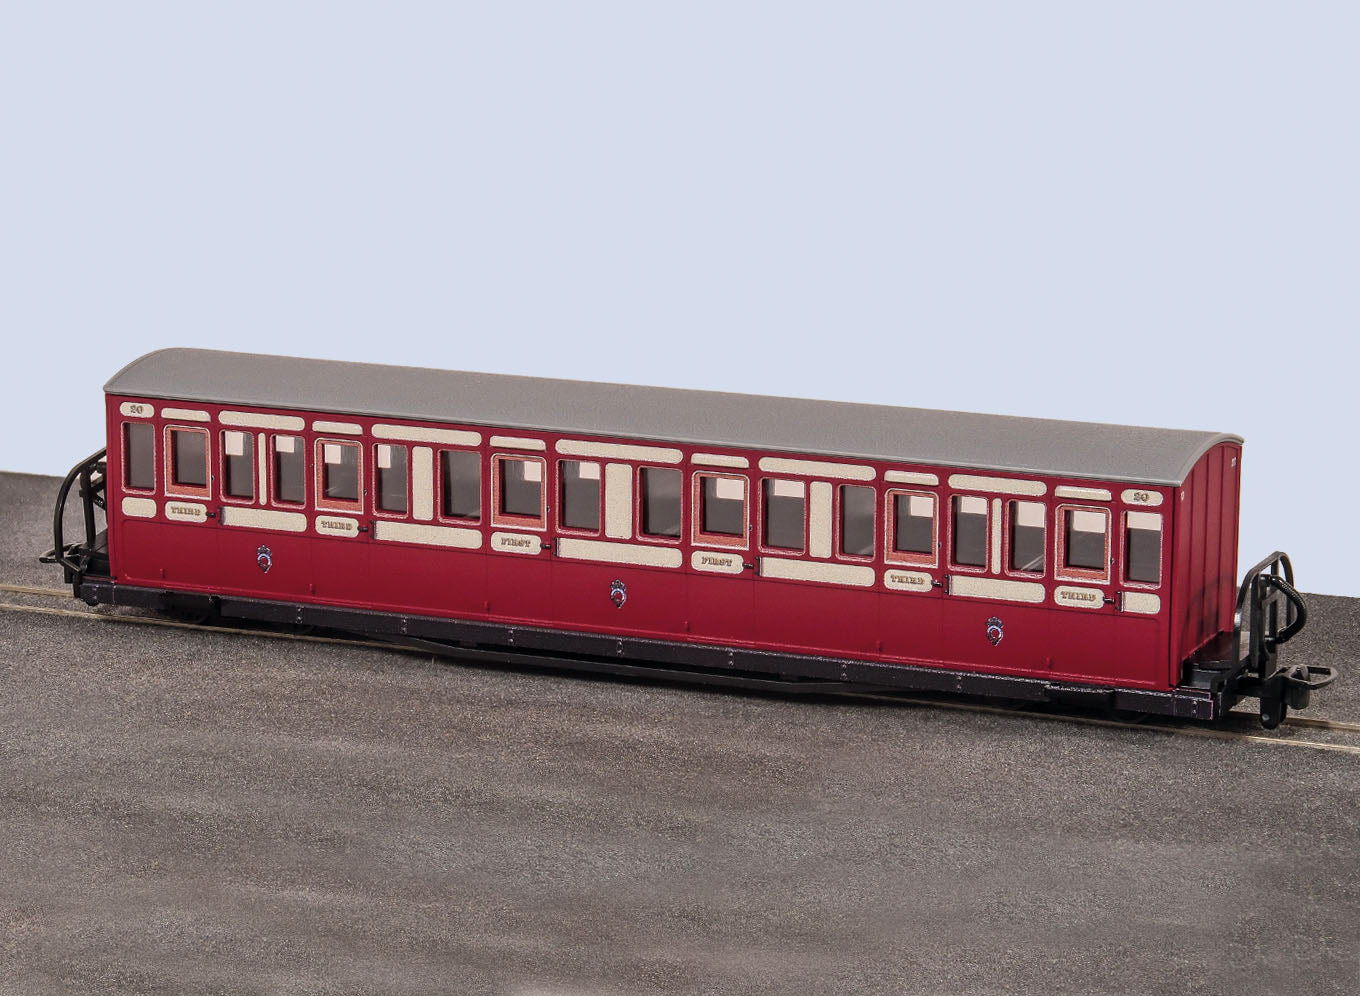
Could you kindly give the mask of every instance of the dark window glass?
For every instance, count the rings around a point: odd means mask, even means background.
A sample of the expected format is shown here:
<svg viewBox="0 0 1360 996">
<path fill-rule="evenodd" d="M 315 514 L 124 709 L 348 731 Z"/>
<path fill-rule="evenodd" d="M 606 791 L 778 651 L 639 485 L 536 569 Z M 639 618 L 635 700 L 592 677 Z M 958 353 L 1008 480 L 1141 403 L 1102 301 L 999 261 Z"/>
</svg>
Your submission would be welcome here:
<svg viewBox="0 0 1360 996">
<path fill-rule="evenodd" d="M 222 461 L 223 489 L 225 494 L 230 497 L 243 499 L 254 499 L 254 482 L 255 462 L 253 449 L 254 437 L 248 432 L 228 430 L 222 433 Z"/>
<path fill-rule="evenodd" d="M 643 468 L 640 473 L 641 483 L 642 534 L 672 538 L 681 536 L 681 504 L 683 476 L 679 470 L 659 468 Z"/>
<path fill-rule="evenodd" d="M 500 510 L 502 514 L 540 518 L 543 513 L 542 490 L 542 474 L 543 464 L 537 460 L 510 458 L 501 458 L 499 462 L 500 470 Z"/>
<path fill-rule="evenodd" d="M 765 546 L 794 550 L 802 550 L 804 546 L 804 528 L 806 500 L 806 485 L 801 481 L 767 479 L 763 482 L 764 502 L 764 542 Z"/>
<path fill-rule="evenodd" d="M 481 483 L 480 479 L 481 459 L 476 451 L 441 451 L 442 514 L 447 518 L 480 519 Z"/>
<path fill-rule="evenodd" d="M 1162 520 L 1160 514 L 1140 512 L 1128 512 L 1126 522 L 1127 527 L 1126 542 L 1126 576 L 1129 581 L 1141 583 L 1156 584 L 1160 583 L 1160 555 Z"/>
<path fill-rule="evenodd" d="M 124 423 L 124 458 L 125 486 L 132 489 L 145 490 L 153 490 L 155 486 L 154 429 L 149 423 Z"/>
<path fill-rule="evenodd" d="M 578 461 L 561 461 L 559 465 L 561 478 L 562 497 L 561 520 L 563 527 L 568 528 L 595 531 L 600 530 L 600 509 L 601 487 L 599 463 Z"/>
<path fill-rule="evenodd" d="M 1020 572 L 1043 573 L 1045 556 L 1045 528 L 1046 514 L 1044 505 L 1038 502 L 1012 501 L 1011 505 L 1010 528 L 1010 570 Z"/>
<path fill-rule="evenodd" d="M 376 448 L 376 480 L 378 508 L 382 511 L 405 514 L 408 508 L 407 485 L 408 474 L 407 447 L 398 445 L 378 444 Z"/>
<path fill-rule="evenodd" d="M 953 500 L 953 563 L 965 566 L 985 567 L 987 562 L 987 538 L 988 519 L 987 502 L 985 498 L 972 496 L 956 496 Z"/>
<path fill-rule="evenodd" d="M 281 435 L 275 435 L 273 439 L 274 485 L 274 499 L 279 502 L 299 504 L 305 502 L 304 465 L 303 441 L 301 437 Z"/>
<path fill-rule="evenodd" d="M 170 429 L 172 445 L 172 479 L 175 484 L 191 487 L 205 488 L 208 482 L 207 435 L 206 431 Z"/>
<path fill-rule="evenodd" d="M 709 476 L 701 476 L 701 531 L 705 533 L 744 537 L 747 519 L 745 504 L 745 481 L 741 479 Z"/>
<path fill-rule="evenodd" d="M 323 494 L 325 499 L 332 501 L 358 502 L 358 457 L 359 449 L 358 444 L 331 442 L 322 443 L 323 456 Z"/>
<path fill-rule="evenodd" d="M 894 499 L 894 528 L 893 547 L 896 552 L 933 555 L 935 538 L 935 502 L 932 495 L 895 494 Z"/>
<path fill-rule="evenodd" d="M 868 487 L 845 485 L 841 487 L 841 553 L 850 556 L 872 556 L 874 551 L 874 539 L 875 489 Z"/>
<path fill-rule="evenodd" d="M 1076 509 L 1066 509 L 1064 517 L 1064 563 L 1066 567 L 1104 572 L 1106 568 L 1106 537 L 1107 517 L 1103 511 Z"/>
</svg>

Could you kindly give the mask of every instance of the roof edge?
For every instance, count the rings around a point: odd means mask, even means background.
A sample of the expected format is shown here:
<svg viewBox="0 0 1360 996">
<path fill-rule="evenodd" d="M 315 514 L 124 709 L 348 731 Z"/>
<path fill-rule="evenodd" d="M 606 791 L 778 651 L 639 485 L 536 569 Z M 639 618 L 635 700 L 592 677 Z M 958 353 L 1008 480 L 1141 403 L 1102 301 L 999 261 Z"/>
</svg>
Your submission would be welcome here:
<svg viewBox="0 0 1360 996">
<path fill-rule="evenodd" d="M 510 419 L 497 418 L 497 411 L 465 412 L 456 420 L 482 426 L 533 431 L 572 431 L 609 439 L 660 441 L 684 444 L 754 448 L 777 453 L 795 453 L 882 462 L 915 462 L 971 470 L 985 469 L 1008 474 L 1065 476 L 1077 479 L 1172 487 L 1182 485 L 1207 452 L 1225 443 L 1243 445 L 1243 437 L 1230 433 L 996 413 L 967 412 L 837 400 L 655 386 L 498 373 L 477 373 L 416 366 L 261 354 L 173 345 L 151 351 L 127 363 L 104 384 L 105 394 L 133 394 L 149 398 L 195 400 L 213 404 L 278 407 L 301 411 L 356 414 L 416 421 L 439 422 L 440 413 L 391 405 L 375 412 L 363 407 L 338 407 L 333 403 L 319 406 L 300 396 L 289 403 L 235 395 L 231 388 L 218 382 L 201 383 L 194 398 L 155 384 L 156 361 L 219 358 L 223 361 L 275 360 L 340 368 L 384 370 L 397 377 L 404 373 L 484 378 L 498 382 L 646 392 L 734 403 L 787 402 L 870 416 L 896 412 L 970 419 L 996 420 L 995 425 L 1011 424 L 1031 434 L 1066 426 L 1174 434 L 1190 445 L 1177 445 L 1138 469 L 1157 472 L 1136 476 L 1105 460 L 1084 466 L 1081 473 L 1051 465 L 980 459 L 983 454 L 960 451 L 951 460 L 940 453 L 912 455 L 879 451 L 884 439 L 858 439 L 863 449 L 841 443 L 829 449 L 808 439 L 796 447 L 777 433 L 765 439 L 737 438 L 726 433 L 698 436 L 686 431 L 684 424 L 636 426 L 633 432 L 624 424 L 568 427 L 554 424 L 551 419 L 528 421 L 526 411 L 504 412 Z M 151 376 L 139 375 L 143 368 L 150 368 Z"/>
<path fill-rule="evenodd" d="M 115 383 L 129 373 L 144 363 L 162 354 L 189 351 L 216 352 L 209 350 L 197 350 L 193 347 L 163 347 L 143 354 L 126 364 L 110 377 L 102 387 L 105 394 L 115 393 Z"/>
<path fill-rule="evenodd" d="M 1219 433 L 1207 442 L 1193 458 L 1187 460 L 1181 467 L 1179 471 L 1179 480 L 1164 482 L 1168 485 L 1178 487 L 1184 484 L 1188 477 L 1204 456 L 1215 448 L 1225 443 L 1231 443 L 1240 447 L 1244 445 L 1244 439 L 1236 434 L 1226 433 Z"/>
</svg>

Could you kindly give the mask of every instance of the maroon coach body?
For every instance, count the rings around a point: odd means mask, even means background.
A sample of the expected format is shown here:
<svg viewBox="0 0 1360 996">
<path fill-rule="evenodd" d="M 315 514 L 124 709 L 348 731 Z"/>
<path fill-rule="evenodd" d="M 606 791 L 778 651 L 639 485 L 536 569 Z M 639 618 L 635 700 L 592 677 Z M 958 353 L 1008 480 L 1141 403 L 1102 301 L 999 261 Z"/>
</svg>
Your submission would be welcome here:
<svg viewBox="0 0 1360 996">
<path fill-rule="evenodd" d="M 628 673 L 665 673 L 730 684 L 800 688 L 847 685 L 973 693 L 1216 719 L 1244 696 L 1260 698 L 1262 722 L 1271 727 L 1333 677 L 1330 670 L 1280 662 L 1278 651 L 1306 618 L 1287 555 L 1276 553 L 1236 579 L 1241 441 L 1231 435 L 177 349 L 138 358 L 106 384 L 107 447 L 71 470 L 57 501 L 53 560 L 83 600 L 335 628 L 456 655 Z M 86 513 L 84 542 L 64 543 L 62 511 L 76 484 Z"/>
</svg>

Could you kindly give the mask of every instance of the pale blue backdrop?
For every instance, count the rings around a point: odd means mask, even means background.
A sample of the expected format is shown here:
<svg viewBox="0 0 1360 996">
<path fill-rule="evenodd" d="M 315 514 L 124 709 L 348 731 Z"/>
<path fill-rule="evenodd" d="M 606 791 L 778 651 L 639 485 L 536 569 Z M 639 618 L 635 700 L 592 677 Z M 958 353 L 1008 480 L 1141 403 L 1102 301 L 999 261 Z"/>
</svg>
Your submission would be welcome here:
<svg viewBox="0 0 1360 996">
<path fill-rule="evenodd" d="M 131 356 L 176 344 L 1080 419 L 1227 430 L 1245 435 L 1242 561 L 1282 547 L 1293 552 L 1304 589 L 1357 595 L 1354 344 L 1360 296 L 1357 11 L 1355 4 L 1146 3 L 690 3 L 10 4 L 0 22 L 0 315 L 9 357 L 0 376 L 10 420 L 0 444 L 0 469 L 58 474 L 99 445 L 100 385 Z"/>
</svg>

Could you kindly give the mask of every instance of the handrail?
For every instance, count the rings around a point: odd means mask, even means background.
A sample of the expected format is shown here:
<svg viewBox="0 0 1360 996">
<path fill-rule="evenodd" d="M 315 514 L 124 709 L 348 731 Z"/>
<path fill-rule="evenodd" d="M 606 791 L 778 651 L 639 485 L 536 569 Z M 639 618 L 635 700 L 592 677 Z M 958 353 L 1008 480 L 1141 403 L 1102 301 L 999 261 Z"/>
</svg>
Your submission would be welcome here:
<svg viewBox="0 0 1360 996">
<path fill-rule="evenodd" d="M 1234 621 L 1235 630 L 1240 630 L 1244 605 L 1253 580 L 1268 568 L 1272 568 L 1271 574 L 1275 574 L 1274 566 L 1278 563 L 1282 565 L 1284 569 L 1286 582 L 1293 586 L 1293 575 L 1292 564 L 1287 554 L 1282 551 L 1275 551 L 1246 572 L 1240 586 L 1236 602 Z"/>
<path fill-rule="evenodd" d="M 1283 593 L 1291 606 L 1293 618 L 1272 637 L 1274 647 L 1284 644 L 1305 627 L 1308 616 L 1306 606 L 1301 596 L 1289 581 L 1277 575 L 1266 575 L 1261 578 L 1262 583 Z"/>
<path fill-rule="evenodd" d="M 87 565 L 75 559 L 64 543 L 64 512 L 70 489 L 78 477 L 81 481 L 86 504 L 85 519 L 87 548 L 94 544 L 92 497 L 89 493 L 92 481 L 91 472 L 101 459 L 106 456 L 107 448 L 102 448 L 89 457 L 74 466 L 66 476 L 59 489 L 54 511 L 53 526 L 54 548 L 44 561 L 60 563 L 65 569 L 78 575 L 82 573 Z"/>
<path fill-rule="evenodd" d="M 1266 668 L 1272 663 L 1276 648 L 1302 630 L 1307 614 L 1302 599 L 1294 588 L 1294 574 L 1289 556 L 1282 551 L 1275 551 L 1247 571 L 1240 586 L 1234 612 L 1234 655 L 1240 655 L 1244 616 L 1250 599 L 1249 642 L 1247 662 L 1263 679 L 1267 677 Z M 1284 630 L 1266 635 L 1263 617 L 1267 603 L 1263 589 L 1267 587 L 1273 588 L 1286 598 L 1287 608 Z"/>
</svg>

